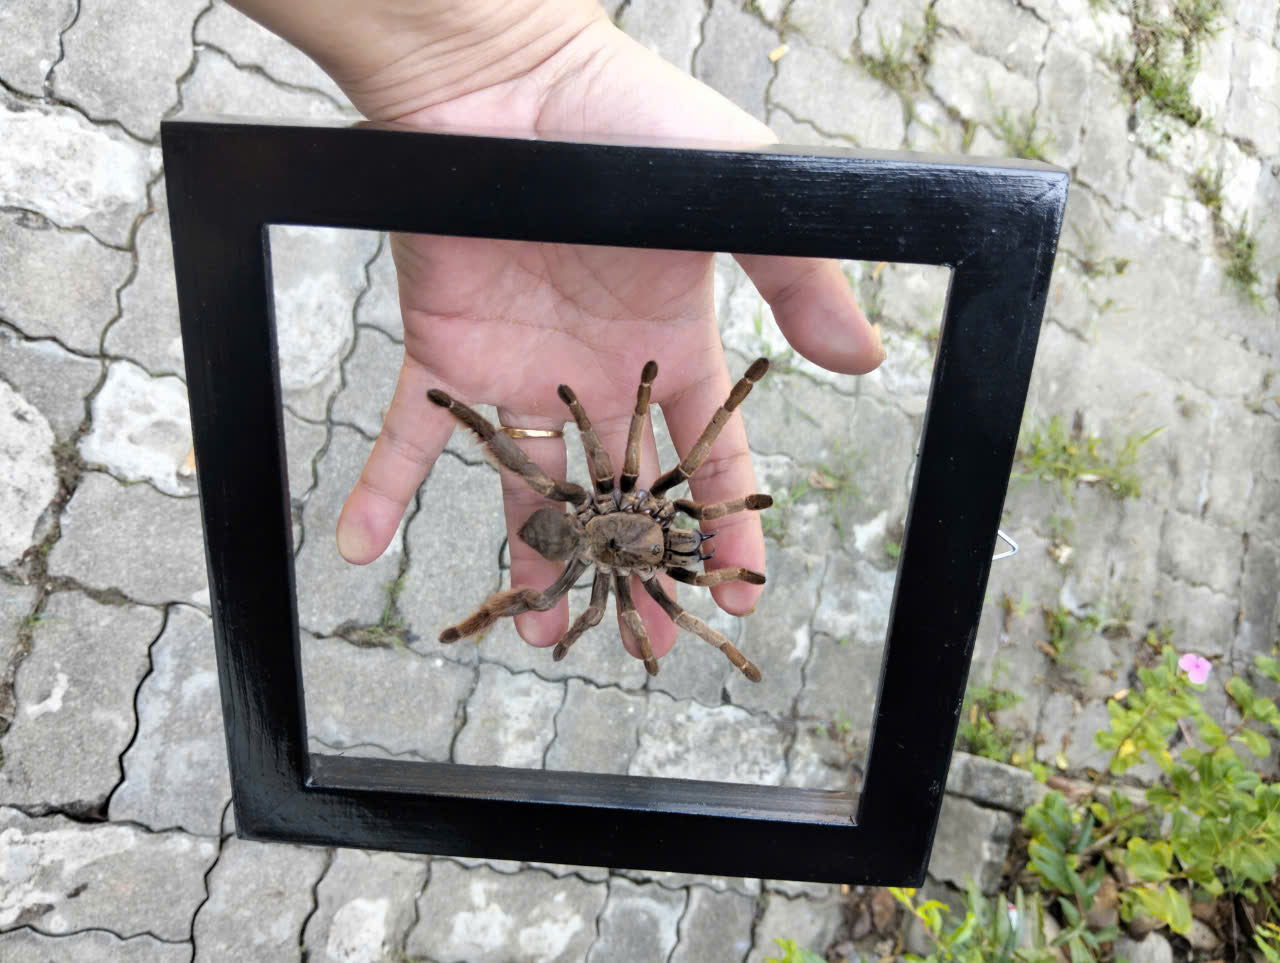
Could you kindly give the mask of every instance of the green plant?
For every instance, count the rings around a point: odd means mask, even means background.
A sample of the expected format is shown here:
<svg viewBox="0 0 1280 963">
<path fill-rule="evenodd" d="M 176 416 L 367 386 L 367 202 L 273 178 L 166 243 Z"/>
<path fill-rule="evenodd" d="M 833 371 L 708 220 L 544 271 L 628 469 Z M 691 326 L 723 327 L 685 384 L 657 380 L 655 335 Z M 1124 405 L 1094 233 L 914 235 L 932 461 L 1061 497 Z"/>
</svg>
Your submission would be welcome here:
<svg viewBox="0 0 1280 963">
<path fill-rule="evenodd" d="M 1128 7 L 1133 45 L 1129 55 L 1117 53 L 1112 56 L 1112 65 L 1119 75 L 1121 85 L 1134 103 L 1145 101 L 1156 111 L 1194 127 L 1203 121 L 1203 111 L 1191 100 L 1190 87 L 1198 68 L 1201 45 L 1217 31 L 1221 10 L 1221 0 L 1175 0 L 1166 18 L 1160 15 L 1161 8 L 1149 0 L 1135 0 Z"/>
<path fill-rule="evenodd" d="M 1024 430 L 1017 456 L 1025 470 L 1013 474 L 1014 479 L 1035 479 L 1048 483 L 1057 482 L 1065 496 L 1070 499 L 1073 487 L 1078 484 L 1100 484 L 1118 498 L 1137 497 L 1140 493 L 1140 478 L 1134 470 L 1140 448 L 1164 430 L 1162 426 L 1142 434 L 1132 434 L 1126 437 L 1117 450 L 1097 436 L 1084 434 L 1079 417 L 1069 432 L 1061 416 L 1055 415 L 1045 424 L 1032 426 Z"/>
<path fill-rule="evenodd" d="M 997 130 L 1009 151 L 1018 157 L 1037 160 L 1048 160 L 1045 151 L 1052 143 L 1054 139 L 1051 134 L 1038 135 L 1036 128 L 1036 121 L 1034 115 L 1028 114 L 1015 119 L 1002 109 L 996 119 Z"/>
<path fill-rule="evenodd" d="M 1101 628 L 1103 621 L 1099 615 L 1092 613 L 1077 615 L 1070 610 L 1062 606 L 1051 608 L 1046 606 L 1042 609 L 1047 636 L 1048 653 L 1055 663 L 1068 665 L 1072 653 L 1080 643 L 1094 634 Z"/>
<path fill-rule="evenodd" d="M 996 679 L 994 673 L 991 685 L 971 684 L 966 691 L 957 736 L 957 748 L 1000 762 L 1009 762 L 1014 752 L 1015 734 L 999 727 L 992 716 L 994 712 L 1009 708 L 1021 701 L 1021 697 L 1010 691 L 995 686 Z"/>
<path fill-rule="evenodd" d="M 358 646 L 387 648 L 408 643 L 408 623 L 399 611 L 398 600 L 404 586 L 406 572 L 401 572 L 395 580 L 388 584 L 386 591 L 383 611 L 378 622 L 372 625 L 358 626 L 348 626 L 339 630 L 338 634 L 349 642 Z"/>
<path fill-rule="evenodd" d="M 779 957 L 767 957 L 763 963 L 826 963 L 825 958 L 789 939 L 777 938 L 772 940 L 781 948 L 783 955 Z"/>
<path fill-rule="evenodd" d="M 1002 896 L 985 897 L 971 881 L 966 890 L 966 908 L 962 919 L 947 921 L 947 905 L 934 899 L 916 905 L 913 889 L 891 887 L 890 892 L 919 922 L 936 949 L 925 957 L 907 953 L 903 958 L 914 963 L 942 963 L 947 960 L 962 963 L 1010 963 L 1051 963 L 1057 959 L 1044 940 L 1042 910 L 1038 901 L 1026 897 L 1021 889 L 1016 889 L 1011 901 Z"/>
<path fill-rule="evenodd" d="M 1261 298 L 1255 289 L 1261 280 L 1256 264 L 1257 240 L 1248 230 L 1247 219 L 1243 219 L 1236 227 L 1223 226 L 1221 245 L 1226 261 L 1225 276 L 1245 298 L 1255 305 L 1261 304 Z"/>
<path fill-rule="evenodd" d="M 1090 792 L 1072 808 L 1061 793 L 1051 792 L 1024 815 L 1031 871 L 1056 899 L 1066 924 L 1086 917 L 1106 877 L 1124 920 L 1146 914 L 1184 936 L 1191 928 L 1190 897 L 1212 900 L 1227 894 L 1257 901 L 1264 886 L 1274 880 L 1280 859 L 1280 786 L 1262 781 L 1236 754 L 1235 744 L 1260 757 L 1270 748 L 1262 729 L 1280 730 L 1280 710 L 1241 677 L 1234 677 L 1224 686 L 1242 718 L 1226 732 L 1204 711 L 1194 673 L 1207 677 L 1209 662 L 1187 653 L 1180 661 L 1167 645 L 1157 666 L 1138 670 L 1141 684 L 1108 703 L 1109 727 L 1095 736 L 1096 745 L 1112 753 Z M 1105 775 L 1118 776 L 1148 759 L 1159 767 L 1164 777 L 1144 792 L 1141 803 L 1118 791 L 1103 799 L 1099 789 Z M 1102 934 L 1079 932 L 1081 959 L 1090 959 Z M 1274 659 L 1258 657 L 1257 672 L 1280 683 L 1280 667 Z M 1175 734 L 1183 734 L 1182 744 L 1171 746 Z M 1263 929 L 1264 940 L 1276 931 Z"/>
</svg>

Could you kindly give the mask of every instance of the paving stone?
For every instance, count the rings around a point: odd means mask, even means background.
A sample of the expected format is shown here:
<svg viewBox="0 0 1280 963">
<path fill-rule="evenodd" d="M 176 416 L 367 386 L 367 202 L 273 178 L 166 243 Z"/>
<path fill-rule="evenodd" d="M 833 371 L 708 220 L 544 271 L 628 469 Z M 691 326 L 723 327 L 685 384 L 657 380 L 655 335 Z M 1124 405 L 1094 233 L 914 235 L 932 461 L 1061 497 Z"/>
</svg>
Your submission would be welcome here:
<svg viewBox="0 0 1280 963">
<path fill-rule="evenodd" d="M 357 304 L 355 317 L 357 325 L 366 325 L 378 328 L 396 342 L 403 343 L 404 333 L 399 301 L 398 280 L 392 254 L 393 243 L 385 235 L 376 256 L 368 269 L 369 286 Z"/>
<path fill-rule="evenodd" d="M 698 5 L 685 3 L 680 0 L 633 0 L 620 10 L 616 23 L 630 36 L 686 72 L 691 71 L 693 54 L 702 40 L 702 22 L 705 11 Z"/>
<path fill-rule="evenodd" d="M 166 496 L 145 484 L 121 484 L 106 474 L 86 471 L 61 517 L 61 536 L 49 554 L 49 574 L 72 578 L 94 589 L 117 588 L 134 601 L 147 604 L 200 601 L 207 605 L 207 583 L 198 500 Z M 137 560 L 137 564 L 121 564 L 128 559 Z"/>
<path fill-rule="evenodd" d="M 0 579 L 0 664 L 8 665 L 17 643 L 19 632 L 26 624 L 32 613 L 37 597 L 37 586 L 14 584 Z M 8 702 L 7 698 L 0 697 L 0 712 L 7 717 L 13 717 L 12 706 L 4 704 Z"/>
<path fill-rule="evenodd" d="M 261 843 L 233 838 L 225 843 L 208 879 L 208 899 L 195 915 L 192 933 L 196 961 L 251 960 L 302 960 L 301 930 L 313 907 L 313 890 L 325 871 L 329 858 L 324 849 L 272 843 Z"/>
<path fill-rule="evenodd" d="M 339 366 L 354 338 L 354 306 L 366 283 L 365 266 L 375 253 L 379 236 L 371 232 L 323 228 L 274 226 L 269 230 L 281 382 L 285 403 L 301 416 L 317 420 L 324 419 L 329 396 L 336 392 Z"/>
<path fill-rule="evenodd" d="M 996 60 L 1012 71 L 1034 79 L 1041 65 L 1044 48 L 1049 36 L 1049 26 L 1028 9 L 1001 0 L 940 0 L 930 7 L 941 25 L 951 30 L 977 53 Z M 1078 83 L 1080 78 L 1073 78 L 1073 83 Z"/>
<path fill-rule="evenodd" d="M 101 372 L 99 363 L 69 352 L 53 340 L 27 340 L 6 327 L 0 326 L 0 378 L 11 386 L 46 418 L 58 442 L 68 440 L 85 418 L 84 398 L 98 381 Z"/>
<path fill-rule="evenodd" d="M 767 55 L 780 43 L 778 34 L 732 0 L 714 0 L 702 28 L 702 43 L 697 47 L 693 60 L 693 72 L 698 78 L 759 119 L 764 121 L 766 114 L 765 96 L 767 88 L 774 75 L 774 66 Z"/>
<path fill-rule="evenodd" d="M 574 877 L 557 878 L 533 870 L 505 876 L 483 867 L 469 870 L 445 860 L 433 860 L 428 885 L 418 900 L 418 921 L 410 933 L 405 949 L 408 956 L 420 955 L 445 963 L 501 963 L 513 959 L 538 963 L 581 961 L 596 937 L 596 921 L 606 901 L 606 885 L 582 882 Z"/>
<path fill-rule="evenodd" d="M 755 611 L 744 620 L 738 647 L 761 671 L 764 680 L 756 684 L 737 671 L 730 674 L 726 688 L 734 704 L 780 717 L 789 715 L 797 695 L 805 682 L 805 669 L 811 649 L 811 619 L 827 565 L 823 559 L 795 549 L 784 548 L 771 553 L 768 581 Z"/>
<path fill-rule="evenodd" d="M 33 211 L 62 228 L 83 227 L 102 242 L 123 248 L 128 245 L 132 223 L 146 208 L 146 184 L 160 169 L 160 150 L 141 144 L 114 128 L 95 125 L 71 108 L 18 101 L 0 91 L 0 125 L 6 132 L 0 143 L 0 207 Z M 66 297 L 65 280 L 76 275 L 58 264 L 59 297 Z"/>
<path fill-rule="evenodd" d="M 89 465 L 101 466 L 123 482 L 148 481 L 161 491 L 174 496 L 192 496 L 197 493 L 194 474 L 179 474 L 192 444 L 189 407 L 185 385 L 176 377 L 153 378 L 142 369 L 126 360 L 109 364 L 104 383 L 92 401 L 92 427 L 79 444 L 80 454 Z"/>
<path fill-rule="evenodd" d="M 448 759 L 461 705 L 474 683 L 474 670 L 453 664 L 438 656 L 424 657 L 404 647 L 375 648 L 359 647 L 338 639 L 320 639 L 307 635 L 302 642 L 302 665 L 305 689 L 308 734 L 331 749 L 377 746 L 392 754 L 411 753 L 424 760 L 441 761 Z M 348 751 L 344 755 L 363 755 Z"/>
<path fill-rule="evenodd" d="M 569 679 L 563 705 L 555 719 L 555 737 L 546 754 L 546 768 L 570 771 L 626 774 L 630 757 L 636 749 L 639 726 L 645 714 L 645 699 L 613 688 L 597 688 L 578 679 Z"/>
<path fill-rule="evenodd" d="M 358 477 L 372 446 L 355 431 L 341 426 L 333 426 L 328 447 L 318 465 L 318 484 L 307 500 L 303 511 L 304 539 L 295 561 L 295 574 L 299 619 L 302 626 L 317 635 L 329 635 L 342 625 L 376 625 L 383 616 L 390 587 L 398 577 L 403 544 L 401 531 L 397 532 L 386 551 L 375 561 L 365 566 L 355 566 L 345 561 L 338 552 L 335 532 L 342 505 Z"/>
<path fill-rule="evenodd" d="M 343 365 L 345 385 L 336 395 L 330 416 L 334 421 L 353 425 L 369 436 L 375 437 L 380 433 L 385 413 L 390 406 L 404 357 L 404 348 L 375 328 L 366 327 L 357 331 L 355 348 Z"/>
<path fill-rule="evenodd" d="M 947 793 L 966 798 L 987 807 L 995 807 L 1020 816 L 1027 808 L 1039 802 L 1046 792 L 1046 787 L 1026 770 L 966 752 L 956 751 L 952 757 L 946 785 Z"/>
<path fill-rule="evenodd" d="M 797 708 L 802 716 L 848 727 L 856 743 L 865 744 L 874 713 L 895 574 L 837 554 L 830 560 L 812 622 L 815 644 L 806 672 L 806 683 Z"/>
<path fill-rule="evenodd" d="M 1280 83 L 1280 50 L 1265 42 L 1246 35 L 1235 38 L 1230 94 L 1225 115 L 1220 119 L 1225 132 L 1251 142 L 1262 157 L 1280 156 L 1280 107 L 1274 94 Z"/>
<path fill-rule="evenodd" d="M 316 483 L 313 461 L 328 440 L 325 426 L 300 419 L 286 408 L 283 413 L 288 479 L 290 494 L 293 499 L 301 499 L 311 491 Z"/>
<path fill-rule="evenodd" d="M 926 83 L 935 96 L 965 117 L 996 128 L 1002 112 L 1015 124 L 1021 123 L 1022 119 L 1033 115 L 1037 100 L 1034 82 L 1011 70 L 998 60 L 975 52 L 966 44 L 943 33 L 936 39 L 930 66 L 926 74 Z"/>
<path fill-rule="evenodd" d="M 239 66 L 257 68 L 279 83 L 320 92 L 351 113 L 357 112 L 338 85 L 313 61 L 299 50 L 224 2 L 214 2 L 195 24 L 194 37 L 198 44 L 215 47 Z"/>
<path fill-rule="evenodd" d="M 86 232 L 60 229 L 39 214 L 27 210 L 0 211 L 0 258 L 8 267 L 0 277 L 0 316 L 31 338 L 55 338 L 63 347 L 96 355 L 102 330 L 115 313 L 115 290 L 124 283 L 132 266 L 129 253 L 105 246 Z M 4 203 L 23 204 L 16 195 Z"/>
<path fill-rule="evenodd" d="M 160 613 L 137 606 L 104 606 L 78 593 L 65 592 L 52 595 L 34 628 L 32 650 L 18 668 L 15 683 L 17 714 L 3 739 L 4 765 L 0 773 L 0 795 L 7 803 L 29 806 L 95 806 L 102 802 L 120 778 L 119 758 L 135 733 L 134 694 L 148 667 L 147 648 L 160 630 Z"/>
<path fill-rule="evenodd" d="M 796 33 L 811 43 L 821 44 L 842 57 L 848 54 L 858 36 L 858 23 L 865 6 L 864 0 L 792 0 L 786 9 L 784 38 L 790 43 Z"/>
<path fill-rule="evenodd" d="M 1236 625 L 1240 612 L 1240 600 L 1236 592 L 1226 595 L 1161 574 L 1158 579 L 1155 598 L 1162 614 L 1159 624 L 1172 630 L 1173 643 L 1181 650 L 1189 650 L 1208 657 L 1226 655 L 1230 650 L 1231 642 L 1236 634 Z"/>
<path fill-rule="evenodd" d="M 91 931 L 55 937 L 47 936 L 30 929 L 21 929 L 0 934 L 0 957 L 16 961 L 59 961 L 63 963 L 95 963 L 108 959 L 116 963 L 187 963 L 191 957 L 191 947 L 185 943 L 166 943 L 146 934 L 125 940 L 105 931 Z"/>
<path fill-rule="evenodd" d="M 205 897 L 204 874 L 217 856 L 217 843 L 176 832 L 153 834 L 128 826 L 109 824 L 79 824 L 61 816 L 31 818 L 11 808 L 0 808 L 0 930 L 30 925 L 51 936 L 101 928 L 123 939 L 145 934 L 167 941 L 186 941 L 190 932 L 190 920 Z"/>
<path fill-rule="evenodd" d="M 1104 102 L 1104 84 L 1110 80 L 1095 59 L 1071 39 L 1055 34 L 1050 36 L 1044 50 L 1043 69 L 1037 80 L 1040 96 L 1035 126 L 1053 139 L 1045 149 L 1056 163 L 1070 165 L 1079 161 L 1084 132 Z"/>
<path fill-rule="evenodd" d="M 143 681 L 136 695 L 137 735 L 122 759 L 123 780 L 111 797 L 108 813 L 112 820 L 133 820 L 154 829 L 179 828 L 198 835 L 217 837 L 230 792 L 212 625 L 207 614 L 179 604 L 170 608 L 164 629 L 151 648 L 151 672 Z"/>
<path fill-rule="evenodd" d="M 1254 654 L 1268 654 L 1280 636 L 1280 601 L 1274 587 L 1280 584 L 1280 549 L 1273 545 L 1251 543 L 1248 552 L 1245 556 L 1241 590 L 1241 616 L 1233 652 L 1237 657 L 1246 656 L 1251 659 Z"/>
<path fill-rule="evenodd" d="M 438 634 L 465 618 L 505 581 L 505 574 L 498 571 L 498 556 L 506 536 L 499 477 L 488 465 L 466 465 L 450 454 L 438 458 L 420 491 L 421 509 L 408 526 L 406 539 L 410 562 L 398 602 L 412 633 L 421 639 L 413 644 L 418 650 L 434 654 L 439 651 Z M 478 642 L 465 638 L 448 649 L 449 658 L 473 659 L 477 650 L 500 660 L 513 654 L 511 640 L 497 632 L 506 628 L 498 626 Z"/>
<path fill-rule="evenodd" d="M 710 708 L 695 702 L 679 702 L 660 692 L 650 692 L 647 716 L 642 724 L 639 746 L 629 766 L 630 775 L 681 778 L 775 786 L 780 784 L 785 771 L 784 757 L 785 741 L 780 727 L 731 704 Z"/>
<path fill-rule="evenodd" d="M 393 958 L 402 949 L 409 930 L 415 921 L 415 900 L 426 883 L 428 873 L 426 860 L 389 853 L 372 853 L 339 848 L 317 889 L 317 911 L 307 920 L 302 942 L 306 958 L 317 963 L 376 963 Z"/>
<path fill-rule="evenodd" d="M 113 355 L 128 357 L 155 375 L 171 374 L 186 378 L 180 330 L 166 185 L 162 176 L 152 184 L 149 197 L 152 209 L 139 224 L 135 242 L 137 268 L 134 277 L 120 292 L 120 318 L 107 332 L 104 342 L 105 350 Z"/>
<path fill-rule="evenodd" d="M 565 864 L 531 861 L 523 864 L 525 868 L 543 870 L 556 877 L 561 877 L 571 875 L 577 876 L 589 882 L 606 882 L 611 872 L 608 868 L 596 866 L 581 866 Z"/>
<path fill-rule="evenodd" d="M 679 938 L 674 951 L 669 958 L 670 963 L 740 963 L 751 948 L 751 931 L 755 908 L 755 900 L 733 892 L 717 892 L 704 886 L 690 886 L 688 892 L 688 905 L 679 927 Z"/>
<path fill-rule="evenodd" d="M 555 734 L 555 717 L 566 697 L 563 685 L 546 682 L 529 673 L 513 673 L 494 665 L 482 665 L 479 670 L 479 682 L 466 704 L 465 722 L 455 742 L 454 759 L 457 763 L 542 769 L 544 755 Z"/>
<path fill-rule="evenodd" d="M 11 466 L 0 479 L 0 564 L 13 564 L 38 538 L 36 531 L 39 520 L 58 491 L 56 468 L 52 451 L 54 437 L 52 429 L 41 413 L 4 381 L 0 380 L 0 455 L 7 466 Z"/>
<path fill-rule="evenodd" d="M 1114 951 L 1117 959 L 1124 959 L 1132 963 L 1173 963 L 1174 958 L 1172 948 L 1168 940 L 1158 933 L 1152 932 L 1139 942 L 1123 936 L 1115 942 Z"/>
<path fill-rule="evenodd" d="M 789 939 L 816 952 L 821 952 L 831 944 L 842 921 L 843 909 L 839 899 L 812 900 L 806 897 L 791 898 L 779 893 L 769 893 L 764 896 L 764 910 L 755 927 L 755 941 L 747 958 L 747 963 L 760 963 L 779 954 L 777 939 Z"/>
<path fill-rule="evenodd" d="M 1118 46 L 1131 43 L 1132 24 L 1124 10 L 1096 7 L 1087 0 L 1027 0 L 1024 6 L 1038 15 L 1041 20 L 1051 25 L 1070 24 L 1069 32 L 1071 41 L 1104 63 L 1115 52 Z"/>
<path fill-rule="evenodd" d="M 1082 703 L 1067 692 L 1051 692 L 1045 702 L 1040 721 L 1040 729 L 1045 741 L 1036 747 L 1036 757 L 1041 763 L 1054 764 L 1061 758 L 1067 762 L 1067 768 L 1078 772 L 1086 768 L 1103 769 L 1110 757 L 1110 752 L 1098 748 L 1094 740 L 1094 734 L 1099 731 L 1109 729 L 1109 715 L 1104 701 L 1100 700 Z M 1140 776 L 1143 770 L 1139 769 L 1132 774 Z"/>
<path fill-rule="evenodd" d="M 61 37 L 64 57 L 53 70 L 52 83 L 55 95 L 78 106 L 95 119 L 116 119 L 134 136 L 151 141 L 158 136 L 160 118 L 177 100 L 177 79 L 189 65 L 192 55 L 192 26 L 206 0 L 186 0 L 177 4 L 155 2 L 132 9 L 127 17 L 106 0 L 81 0 L 74 23 Z"/>
<path fill-rule="evenodd" d="M 868 0 L 859 20 L 858 49 L 865 58 L 883 58 L 887 52 L 902 55 L 925 36 L 926 11 L 933 5 L 926 0 L 912 0 L 896 3 L 891 0 Z"/>
<path fill-rule="evenodd" d="M 859 67 L 846 63 L 828 49 L 797 39 L 790 43 L 791 51 L 777 63 L 777 76 L 770 90 L 771 102 L 784 108 L 796 118 L 807 120 L 824 133 L 845 135 L 859 146 L 893 150 L 902 144 L 905 131 L 902 106 L 898 97 Z"/>
<path fill-rule="evenodd" d="M 1231 533 L 1250 532 L 1251 537 L 1277 538 L 1280 534 L 1280 517 L 1257 509 L 1262 491 L 1280 492 L 1280 418 L 1265 416 L 1223 405 L 1216 407 L 1212 435 L 1204 440 L 1209 444 L 1211 463 L 1206 479 L 1200 478 L 1204 501 L 1195 507 L 1208 520 L 1227 532 L 1219 536 L 1229 543 L 1233 541 Z"/>
<path fill-rule="evenodd" d="M 1240 533 L 1222 529 L 1193 517 L 1177 512 L 1166 513 L 1159 563 L 1162 569 L 1182 580 L 1207 587 L 1221 594 L 1234 594 L 1238 587 L 1240 574 Z"/>
<path fill-rule="evenodd" d="M 217 47 L 197 46 L 194 68 L 180 84 L 181 107 L 176 116 L 216 114 L 233 114 L 256 117 L 284 117 L 321 122 L 346 119 L 355 121 L 359 117 L 352 110 L 342 108 L 328 96 L 311 90 L 286 87 L 272 81 L 268 76 L 251 69 L 241 69 Z"/>
<path fill-rule="evenodd" d="M 687 891 L 674 892 L 655 886 L 638 886 L 623 878 L 615 877 L 609 881 L 608 896 L 598 921 L 599 937 L 591 946 L 587 961 L 644 960 L 668 960 L 678 939 L 677 928 L 687 902 Z"/>
<path fill-rule="evenodd" d="M 852 723 L 846 723 L 849 727 L 849 733 L 841 733 L 841 722 L 805 717 L 798 721 L 796 735 L 787 753 L 787 772 L 783 785 L 805 788 L 842 791 L 859 789 L 863 773 L 862 766 L 866 750 L 866 733 L 861 734 L 861 743 L 853 740 Z M 818 636 L 819 644 L 831 644 L 830 637 Z"/>
<path fill-rule="evenodd" d="M 8 37 L 8 42 L 0 47 L 0 77 L 12 88 L 34 97 L 43 97 L 45 78 L 60 54 L 60 35 L 76 15 L 76 4 L 70 0 L 57 0 L 50 3 L 9 3 L 0 8 L 0 36 Z"/>
<path fill-rule="evenodd" d="M 965 799 L 950 795 L 944 795 L 928 873 L 936 879 L 945 881 L 962 888 L 970 878 L 979 885 L 984 893 L 994 893 L 999 883 L 1009 842 L 1016 824 L 1015 818 L 1008 813 L 981 807 Z"/>
<path fill-rule="evenodd" d="M 733 892 L 754 897 L 762 891 L 761 881 L 756 878 L 713 876 L 697 874 L 626 868 L 618 868 L 610 872 L 613 877 L 623 876 L 637 883 L 652 883 L 665 889 L 675 891 L 685 890 L 695 886 L 708 888 L 716 892 Z"/>
</svg>

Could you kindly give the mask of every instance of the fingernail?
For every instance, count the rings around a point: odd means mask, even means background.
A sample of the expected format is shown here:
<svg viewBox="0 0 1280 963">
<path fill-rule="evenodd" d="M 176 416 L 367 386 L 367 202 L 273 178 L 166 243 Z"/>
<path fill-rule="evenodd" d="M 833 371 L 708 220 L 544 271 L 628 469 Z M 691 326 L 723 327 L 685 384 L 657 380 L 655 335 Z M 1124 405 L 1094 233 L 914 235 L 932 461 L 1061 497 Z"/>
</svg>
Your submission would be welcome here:
<svg viewBox="0 0 1280 963">
<path fill-rule="evenodd" d="M 882 328 L 880 322 L 875 322 L 871 326 L 874 342 L 878 355 L 878 359 L 877 364 L 882 363 L 887 357 L 883 342 Z"/>
<path fill-rule="evenodd" d="M 339 522 L 336 533 L 337 548 L 341 556 L 350 563 L 359 565 L 365 559 L 371 550 L 371 540 L 363 526 L 353 520 L 342 517 Z"/>
</svg>

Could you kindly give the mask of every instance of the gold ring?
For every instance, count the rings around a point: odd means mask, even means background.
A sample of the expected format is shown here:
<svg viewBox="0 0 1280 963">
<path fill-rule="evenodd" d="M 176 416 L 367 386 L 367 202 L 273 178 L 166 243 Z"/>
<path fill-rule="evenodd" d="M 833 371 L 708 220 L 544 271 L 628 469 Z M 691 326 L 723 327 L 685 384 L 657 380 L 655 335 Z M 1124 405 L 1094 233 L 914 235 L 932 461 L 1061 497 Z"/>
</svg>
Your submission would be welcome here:
<svg viewBox="0 0 1280 963">
<path fill-rule="evenodd" d="M 501 426 L 500 430 L 509 437 L 514 439 L 527 438 L 563 438 L 563 429 L 531 429 L 515 427 Z"/>
</svg>

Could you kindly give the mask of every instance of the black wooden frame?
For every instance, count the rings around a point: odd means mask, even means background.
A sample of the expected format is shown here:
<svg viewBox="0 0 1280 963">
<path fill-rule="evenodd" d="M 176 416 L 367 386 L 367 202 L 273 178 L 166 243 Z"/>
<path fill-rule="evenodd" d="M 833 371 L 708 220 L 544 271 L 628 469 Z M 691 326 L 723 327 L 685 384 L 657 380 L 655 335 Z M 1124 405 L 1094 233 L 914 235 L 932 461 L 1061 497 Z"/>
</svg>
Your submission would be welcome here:
<svg viewBox="0 0 1280 963">
<path fill-rule="evenodd" d="M 162 139 L 222 700 L 238 833 L 253 838 L 433 853 L 802 880 L 919 885 L 927 867 L 1068 191 L 1066 172 L 1034 162 L 781 146 L 755 150 L 550 141 L 411 131 L 389 125 L 289 126 L 218 118 L 164 122 Z M 900 560 L 862 794 L 801 789 L 351 758 L 307 753 L 284 440 L 267 234 L 268 224 L 296 224 L 587 244 L 832 257 L 951 266 L 952 272 Z"/>
</svg>

